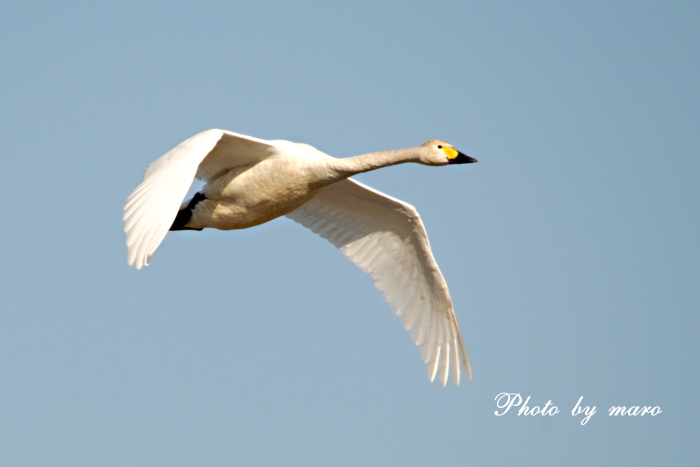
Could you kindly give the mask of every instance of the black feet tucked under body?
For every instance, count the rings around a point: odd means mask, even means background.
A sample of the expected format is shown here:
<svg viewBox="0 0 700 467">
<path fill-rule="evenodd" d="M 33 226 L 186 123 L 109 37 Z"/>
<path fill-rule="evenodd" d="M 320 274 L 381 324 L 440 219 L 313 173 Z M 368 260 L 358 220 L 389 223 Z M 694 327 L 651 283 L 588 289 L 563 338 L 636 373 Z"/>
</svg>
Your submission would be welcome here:
<svg viewBox="0 0 700 467">
<path fill-rule="evenodd" d="M 203 193 L 200 192 L 195 194 L 186 207 L 180 210 L 177 215 L 172 225 L 169 230 L 171 231 L 186 230 L 194 230 L 201 231 L 201 228 L 196 228 L 184 227 L 190 220 L 192 216 L 192 212 L 198 202 L 202 201 L 207 199 Z"/>
</svg>

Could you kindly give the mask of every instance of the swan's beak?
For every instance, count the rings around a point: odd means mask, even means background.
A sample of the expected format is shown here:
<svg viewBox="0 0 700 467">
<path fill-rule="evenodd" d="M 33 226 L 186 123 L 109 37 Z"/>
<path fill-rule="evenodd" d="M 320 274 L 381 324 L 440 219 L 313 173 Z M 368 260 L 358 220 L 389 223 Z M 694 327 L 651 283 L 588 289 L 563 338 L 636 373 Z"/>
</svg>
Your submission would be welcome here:
<svg viewBox="0 0 700 467">
<path fill-rule="evenodd" d="M 475 163 L 477 162 L 477 160 L 458 151 L 454 150 L 453 150 L 456 154 L 452 157 L 448 157 L 448 163 L 451 164 Z"/>
</svg>

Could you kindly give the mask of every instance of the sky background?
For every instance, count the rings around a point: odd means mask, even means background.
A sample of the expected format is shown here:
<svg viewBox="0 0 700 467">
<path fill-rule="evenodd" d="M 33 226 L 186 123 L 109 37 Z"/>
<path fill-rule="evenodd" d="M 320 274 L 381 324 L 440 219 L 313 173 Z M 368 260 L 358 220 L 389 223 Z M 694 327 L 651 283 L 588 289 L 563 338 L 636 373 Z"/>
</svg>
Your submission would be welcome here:
<svg viewBox="0 0 700 467">
<path fill-rule="evenodd" d="M 0 466 L 371 465 L 686 466 L 700 463 L 700 241 L 700 2 L 470 2 L 466 1 L 382 2 L 360 0 L 352 2 L 32 2 L 7 1 L 0 4 L 0 108 L 2 227 L 0 244 Z M 304 142 L 336 157 L 418 145 L 432 139 L 445 139 L 480 163 L 439 168 L 408 164 L 357 176 L 358 180 L 418 207 L 451 292 L 475 377 L 458 387 L 429 383 L 417 349 L 370 280 L 330 244 L 286 218 L 242 232 L 171 232 L 145 270 L 127 267 L 121 207 L 149 163 L 185 139 L 208 128 L 221 128 L 261 138 Z M 531 397 L 530 406 L 552 402 L 561 412 L 553 417 L 495 416 L 495 397 L 503 391 Z M 612 405 L 660 406 L 657 417 L 607 417 Z M 598 411 L 584 427 L 570 412 L 580 396 Z"/>
</svg>

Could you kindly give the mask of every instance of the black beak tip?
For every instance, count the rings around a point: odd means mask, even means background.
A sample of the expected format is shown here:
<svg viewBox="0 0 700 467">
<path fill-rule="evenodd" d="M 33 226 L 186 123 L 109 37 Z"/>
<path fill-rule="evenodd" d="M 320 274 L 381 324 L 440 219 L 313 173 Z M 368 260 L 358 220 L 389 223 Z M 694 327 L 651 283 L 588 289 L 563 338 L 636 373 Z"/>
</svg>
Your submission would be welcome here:
<svg viewBox="0 0 700 467">
<path fill-rule="evenodd" d="M 475 163 L 479 161 L 476 161 L 478 160 L 460 152 L 456 155 L 458 156 L 451 160 L 450 159 L 450 163 L 457 164 L 471 163 Z"/>
</svg>

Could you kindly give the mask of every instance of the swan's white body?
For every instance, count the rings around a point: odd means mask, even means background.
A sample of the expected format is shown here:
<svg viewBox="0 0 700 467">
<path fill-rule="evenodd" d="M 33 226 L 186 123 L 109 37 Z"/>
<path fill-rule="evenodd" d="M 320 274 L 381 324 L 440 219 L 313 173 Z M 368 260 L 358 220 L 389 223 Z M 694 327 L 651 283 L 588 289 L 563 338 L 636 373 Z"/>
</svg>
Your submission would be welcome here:
<svg viewBox="0 0 700 467">
<path fill-rule="evenodd" d="M 376 285 L 419 347 L 431 381 L 439 374 L 444 387 L 451 371 L 453 382 L 459 386 L 461 366 L 471 376 L 470 367 L 446 283 L 432 255 L 426 232 L 414 207 L 350 179 L 350 175 L 403 162 L 418 162 L 428 165 L 445 165 L 452 161 L 475 162 L 446 143 L 435 140 L 417 148 L 368 154 L 346 159 L 335 159 L 308 145 L 282 141 L 267 141 L 220 130 L 209 130 L 190 138 L 151 164 L 144 173 L 144 180 L 127 199 L 124 211 L 129 263 L 139 269 L 149 263 L 153 254 L 173 224 L 182 202 L 195 178 L 208 182 L 202 189 L 205 198 L 193 206 L 186 228 L 200 229 L 208 227 L 226 230 L 252 227 L 284 215 L 312 230 L 335 245 L 352 261 L 372 277 Z"/>
</svg>

